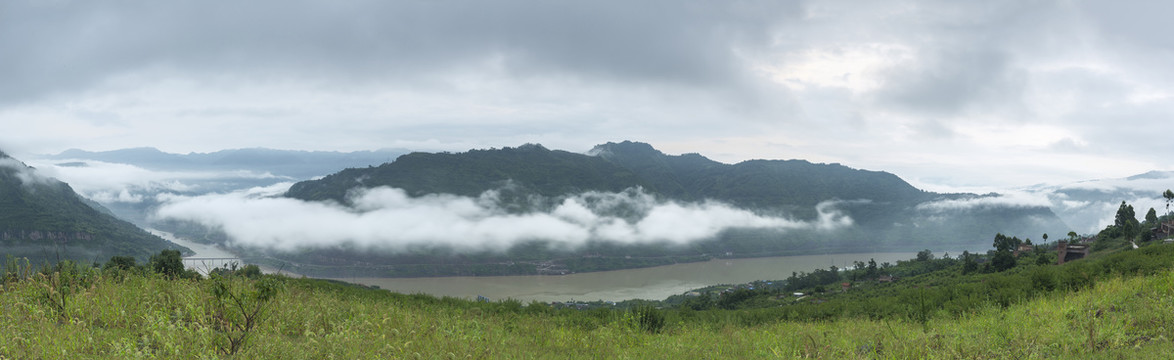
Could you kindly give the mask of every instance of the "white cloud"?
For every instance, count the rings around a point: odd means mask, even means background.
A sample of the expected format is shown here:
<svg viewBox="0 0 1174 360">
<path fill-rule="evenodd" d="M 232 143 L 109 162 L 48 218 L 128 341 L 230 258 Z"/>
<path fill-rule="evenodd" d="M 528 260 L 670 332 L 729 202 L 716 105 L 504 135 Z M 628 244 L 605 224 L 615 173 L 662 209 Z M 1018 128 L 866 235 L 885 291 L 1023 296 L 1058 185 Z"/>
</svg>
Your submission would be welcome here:
<svg viewBox="0 0 1174 360">
<path fill-rule="evenodd" d="M 158 219 L 177 219 L 193 221 L 225 231 L 236 245 L 285 250 L 328 247 L 346 244 L 359 247 L 394 251 L 416 246 L 448 246 L 461 250 L 500 250 L 527 240 L 545 240 L 557 247 L 576 247 L 593 240 L 623 243 L 663 243 L 682 244 L 715 237 L 725 230 L 737 228 L 788 230 L 831 230 L 852 225 L 852 220 L 828 203 L 818 205 L 819 220 L 809 222 L 762 215 L 716 202 L 686 203 L 658 200 L 638 189 L 617 193 L 590 192 L 565 198 L 549 211 L 510 213 L 495 204 L 495 192 L 488 192 L 477 198 L 438 194 L 412 198 L 400 189 L 382 187 L 356 191 L 351 193 L 352 208 L 333 203 L 311 202 L 271 196 L 290 184 L 262 189 L 192 197 L 167 195 L 155 215 Z"/>
<path fill-rule="evenodd" d="M 90 199 L 102 203 L 141 203 L 146 198 L 144 194 L 133 193 L 128 189 L 123 189 L 116 192 L 99 191 L 91 192 L 86 196 Z"/>
<path fill-rule="evenodd" d="M 12 158 L 3 157 L 5 158 L 0 158 L 0 167 L 7 168 L 13 170 L 15 175 L 19 180 L 23 186 L 44 185 L 50 185 L 54 183 L 53 179 L 42 174 L 36 170 L 27 166 L 23 163 Z"/>
<path fill-rule="evenodd" d="M 918 205 L 916 209 L 941 212 L 977 208 L 1033 207 L 1049 207 L 1051 204 L 1045 195 L 1020 191 L 990 196 L 984 196 L 968 197 L 957 199 L 949 199 L 923 203 Z"/>
<path fill-rule="evenodd" d="M 901 44 L 871 43 L 831 44 L 825 47 L 802 48 L 782 56 L 775 62 L 769 62 L 757 65 L 756 69 L 773 81 L 782 84 L 795 91 L 803 91 L 812 86 L 847 89 L 856 94 L 864 93 L 881 87 L 884 83 L 880 77 L 880 71 L 911 59 L 911 49 Z"/>
<path fill-rule="evenodd" d="M 199 193 L 211 191 L 216 182 L 232 179 L 267 180 L 276 182 L 288 179 L 271 174 L 248 171 L 161 171 L 151 170 L 132 165 L 89 160 L 34 160 L 30 162 L 46 174 L 69 184 L 78 193 L 93 200 L 103 203 L 138 203 L 160 192 L 194 192 Z"/>
<path fill-rule="evenodd" d="M 1057 190 L 1091 190 L 1107 192 L 1122 190 L 1145 192 L 1151 192 L 1156 197 L 1160 197 L 1161 192 L 1167 189 L 1174 187 L 1174 172 L 1152 172 L 1136 178 L 1125 178 L 1099 179 L 1083 181 L 1059 185 Z"/>
</svg>

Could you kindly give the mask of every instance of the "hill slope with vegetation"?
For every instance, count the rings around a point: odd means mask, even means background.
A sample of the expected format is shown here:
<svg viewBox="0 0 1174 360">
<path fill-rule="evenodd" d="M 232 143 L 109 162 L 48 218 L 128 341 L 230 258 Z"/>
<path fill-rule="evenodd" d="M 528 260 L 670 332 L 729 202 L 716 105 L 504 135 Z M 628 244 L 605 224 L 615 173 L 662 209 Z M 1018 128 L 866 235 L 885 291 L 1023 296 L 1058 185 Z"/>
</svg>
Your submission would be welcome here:
<svg viewBox="0 0 1174 360">
<path fill-rule="evenodd" d="M 29 258 L 38 261 L 55 261 L 59 259 L 90 260 L 100 261 L 118 255 L 132 256 L 142 260 L 164 249 L 175 249 L 188 250 L 151 234 L 125 221 L 117 219 L 107 211 L 100 211 L 100 206 L 77 195 L 68 184 L 40 175 L 34 169 L 0 152 L 0 254 Z"/>
<path fill-rule="evenodd" d="M 515 301 L 483 302 L 394 293 L 333 282 L 259 274 L 245 270 L 223 271 L 209 279 L 177 278 L 141 268 L 110 266 L 104 269 L 64 266 L 40 271 L 9 262 L 0 291 L 0 307 L 14 310 L 0 313 L 0 358 L 153 358 L 202 359 L 222 357 L 261 359 L 378 358 L 682 358 L 705 356 L 740 358 L 906 358 L 939 359 L 1161 358 L 1174 350 L 1174 273 L 1168 264 L 1102 271 L 1101 265 L 1087 265 L 1084 272 L 1073 268 L 1083 260 L 1055 268 L 1083 275 L 1078 285 L 1062 286 L 1030 296 L 1018 296 L 1007 302 L 976 294 L 956 312 L 921 297 L 873 301 L 895 301 L 899 312 L 862 313 L 827 304 L 811 303 L 812 308 L 827 306 L 820 317 L 789 319 L 789 311 L 658 309 L 633 303 L 630 309 L 581 310 L 538 303 L 524 305 Z M 1174 246 L 1158 245 L 1155 251 L 1126 251 L 1117 260 L 1135 264 L 1156 255 L 1168 259 Z M 985 281 L 994 292 L 1019 287 L 1012 282 L 992 278 Z M 945 283 L 924 289 L 961 290 L 967 285 Z M 873 305 L 863 298 L 852 301 L 862 308 Z"/>
<path fill-rule="evenodd" d="M 38 268 L 26 260 L 8 258 L 0 274 L 0 330 L 0 358 L 248 358 L 252 359 L 387 358 L 687 358 L 702 356 L 741 358 L 900 358 L 937 359 L 1166 358 L 1174 349 L 1174 245 L 1163 240 L 1170 235 L 1159 226 L 1147 237 L 1142 230 L 1171 221 L 1170 217 L 1131 218 L 1132 208 L 1122 203 L 1120 221 L 1091 238 L 1091 254 L 1055 266 L 1054 242 L 1028 249 L 1026 241 L 997 234 L 988 254 L 937 258 L 928 250 L 895 265 L 862 263 L 851 269 L 831 269 L 793 275 L 773 289 L 759 282 L 709 295 L 687 294 L 661 302 L 629 301 L 604 307 L 581 304 L 471 300 L 400 294 L 340 282 L 261 274 L 256 266 L 213 270 L 208 277 L 184 270 L 177 251 L 163 251 L 142 267 L 131 257 L 113 257 L 101 268 L 67 261 Z M 839 291 L 823 287 L 843 281 L 851 285 Z"/>
</svg>

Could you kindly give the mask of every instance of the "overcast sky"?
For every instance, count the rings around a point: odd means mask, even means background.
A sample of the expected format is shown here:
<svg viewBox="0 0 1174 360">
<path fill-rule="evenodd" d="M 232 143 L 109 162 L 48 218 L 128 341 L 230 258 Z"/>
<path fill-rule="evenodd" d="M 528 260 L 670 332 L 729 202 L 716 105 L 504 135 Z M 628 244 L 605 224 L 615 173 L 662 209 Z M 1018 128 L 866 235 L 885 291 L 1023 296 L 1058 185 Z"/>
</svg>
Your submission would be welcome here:
<svg viewBox="0 0 1174 360">
<path fill-rule="evenodd" d="M 645 141 L 668 153 L 697 152 L 725 163 L 757 158 L 837 162 L 857 168 L 888 171 L 929 190 L 1014 186 L 1095 178 L 1122 177 L 1151 170 L 1174 170 L 1170 132 L 1174 110 L 1174 3 L 1157 1 L 607 1 L 553 2 L 545 1 L 12 1 L 0 3 L 0 149 L 16 155 L 56 153 L 71 148 L 102 150 L 147 146 L 180 153 L 251 147 L 343 151 L 391 148 L 450 151 L 540 143 L 550 148 L 584 151 L 601 142 L 626 140 Z"/>
</svg>

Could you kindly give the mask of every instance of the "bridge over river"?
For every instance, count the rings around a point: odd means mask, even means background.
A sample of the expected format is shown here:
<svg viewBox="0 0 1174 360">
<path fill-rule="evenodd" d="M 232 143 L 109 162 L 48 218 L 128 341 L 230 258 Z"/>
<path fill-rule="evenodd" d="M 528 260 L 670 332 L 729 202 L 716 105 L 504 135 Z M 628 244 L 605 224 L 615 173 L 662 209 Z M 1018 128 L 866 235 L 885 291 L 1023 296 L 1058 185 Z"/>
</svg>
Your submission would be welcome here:
<svg viewBox="0 0 1174 360">
<path fill-rule="evenodd" d="M 185 268 L 194 270 L 206 276 L 210 271 L 216 268 L 230 268 L 234 265 L 239 268 L 247 264 L 243 258 L 235 257 L 189 257 L 181 259 Z"/>
</svg>

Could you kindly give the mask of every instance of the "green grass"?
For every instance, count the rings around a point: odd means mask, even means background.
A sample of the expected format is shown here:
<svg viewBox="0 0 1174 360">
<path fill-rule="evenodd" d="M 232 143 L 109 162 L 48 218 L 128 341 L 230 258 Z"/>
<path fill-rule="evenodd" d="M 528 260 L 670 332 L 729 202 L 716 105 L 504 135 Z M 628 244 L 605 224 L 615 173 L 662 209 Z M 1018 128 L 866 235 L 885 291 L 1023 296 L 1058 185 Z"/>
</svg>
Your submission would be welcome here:
<svg viewBox="0 0 1174 360">
<path fill-rule="evenodd" d="M 211 280 L 171 280 L 155 274 L 118 273 L 111 270 L 76 285 L 61 311 L 44 298 L 52 278 L 40 275 L 4 284 L 0 294 L 0 355 L 2 359 L 117 358 L 209 359 L 222 358 L 258 359 L 515 358 L 797 358 L 906 359 L 1163 358 L 1174 350 L 1174 272 L 1166 270 L 1150 276 L 1108 278 L 1080 291 L 1051 293 L 1006 307 L 984 306 L 957 316 L 941 310 L 924 323 L 900 318 L 874 320 L 843 317 L 827 321 L 776 321 L 750 326 L 720 321 L 692 321 L 675 312 L 658 332 L 642 330 L 638 313 L 612 310 L 554 310 L 538 304 L 523 307 L 517 302 L 480 303 L 448 298 L 398 294 L 320 280 L 277 278 L 283 285 L 241 351 L 233 356 L 219 354 L 218 347 L 223 341 Z M 235 279 L 230 285 L 245 289 L 257 280 Z"/>
</svg>

